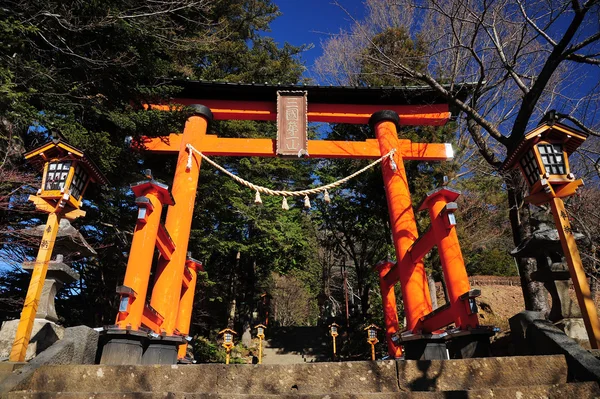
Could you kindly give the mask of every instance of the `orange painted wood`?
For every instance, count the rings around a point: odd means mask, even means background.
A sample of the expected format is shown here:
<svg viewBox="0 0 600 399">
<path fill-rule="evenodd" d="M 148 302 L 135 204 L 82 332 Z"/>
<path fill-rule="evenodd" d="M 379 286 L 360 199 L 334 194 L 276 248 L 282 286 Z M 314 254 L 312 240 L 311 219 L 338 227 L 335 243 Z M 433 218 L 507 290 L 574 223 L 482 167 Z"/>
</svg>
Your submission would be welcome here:
<svg viewBox="0 0 600 399">
<path fill-rule="evenodd" d="M 160 253 L 163 258 L 170 261 L 173 251 L 174 253 L 176 246 L 175 244 L 169 235 L 164 225 L 160 224 L 157 234 L 156 239 L 156 246 Z"/>
<path fill-rule="evenodd" d="M 221 138 L 215 135 L 205 135 L 200 143 L 198 150 L 209 156 L 250 156 L 275 157 L 276 144 L 274 139 L 248 138 Z M 381 155 L 378 142 L 374 139 L 368 139 L 364 141 L 342 141 L 320 140 L 308 140 L 308 146 L 309 158 L 347 158 L 378 159 Z M 452 157 L 448 152 L 447 145 L 438 143 L 414 143 L 409 140 L 398 140 L 398 145 L 403 159 L 408 160 L 437 161 L 446 160 Z M 174 133 L 169 136 L 152 138 L 146 137 L 141 138 L 140 147 L 151 152 L 177 153 L 181 144 L 181 134 Z"/>
<path fill-rule="evenodd" d="M 194 303 L 194 299 L 197 281 L 197 272 L 202 268 L 201 264 L 187 259 L 186 264 L 186 272 L 184 276 L 184 287 L 182 290 L 179 306 L 176 324 L 176 330 L 182 335 L 189 335 L 192 315 Z M 179 346 L 178 353 L 178 358 L 181 359 L 186 357 L 187 353 L 187 344 Z"/>
<path fill-rule="evenodd" d="M 402 347 L 394 342 L 392 338 L 399 330 L 399 323 L 396 299 L 394 288 L 394 285 L 386 285 L 384 277 L 394 265 L 391 261 L 387 261 L 377 265 L 377 269 L 379 276 L 380 287 L 382 298 L 382 305 L 384 316 L 386 342 L 387 344 L 389 356 L 393 359 L 400 358 L 402 355 Z"/>
<path fill-rule="evenodd" d="M 188 288 L 191 280 L 193 279 L 192 274 L 187 266 L 186 268 L 185 266 L 182 282 L 182 287 L 184 288 Z"/>
<path fill-rule="evenodd" d="M 191 168 L 187 170 L 188 153 L 184 144 L 189 143 L 200 149 L 209 122 L 202 116 L 192 116 L 187 120 L 180 143 L 179 152 L 175 174 L 173 181 L 172 194 L 175 204 L 169 207 L 166 218 L 165 226 L 176 246 L 170 260 L 159 258 L 156 277 L 151 299 L 151 306 L 165 318 L 161 327 L 168 336 L 174 334 L 178 314 L 183 275 L 186 259 L 195 202 L 201 162 L 201 157 L 194 153 Z"/>
<path fill-rule="evenodd" d="M 438 311 L 430 317 L 423 317 L 418 323 L 416 327 L 413 331 L 418 332 L 422 331 L 425 332 L 434 332 L 439 330 L 443 327 L 447 326 L 454 321 L 454 313 L 453 308 L 449 307 Z"/>
<path fill-rule="evenodd" d="M 447 290 L 448 294 L 448 299 L 454 324 L 461 329 L 466 330 L 479 326 L 478 315 L 475 313 L 469 314 L 468 309 L 464 301 L 460 299 L 462 295 L 470 291 L 470 285 L 459 242 L 456 231 L 455 226 L 449 226 L 445 219 L 448 217 L 445 211 L 446 205 L 456 199 L 454 195 L 450 198 L 446 197 L 443 190 L 427 198 L 426 205 L 429 209 L 429 213 L 431 222 L 431 230 L 435 238 L 435 242 L 437 246 Z M 448 324 L 434 325 L 425 330 L 430 333 L 435 330 L 446 326 Z"/>
<path fill-rule="evenodd" d="M 385 188 L 391 227 L 398 263 L 401 267 L 396 266 L 387 273 L 385 280 L 389 282 L 388 276 L 395 274 L 400 281 L 401 285 L 406 316 L 406 326 L 408 330 L 412 330 L 420 318 L 432 310 L 431 301 L 426 273 L 422 262 L 411 263 L 409 267 L 404 267 L 402 260 L 408 255 L 408 251 L 418 238 L 418 232 L 414 215 L 409 187 L 402 154 L 397 152 L 393 157 L 397 166 L 395 172 L 390 166 L 389 160 L 385 160 L 382 164 L 383 179 Z M 384 120 L 375 125 L 375 132 L 380 148 L 380 153 L 388 153 L 391 149 L 400 147 L 396 126 L 393 122 Z"/>
<path fill-rule="evenodd" d="M 139 330 L 142 322 L 152 263 L 155 248 L 157 233 L 159 229 L 162 209 L 162 204 L 156 191 L 152 190 L 144 195 L 150 200 L 152 207 L 148 207 L 146 222 L 137 221 L 133 236 L 125 275 L 123 285 L 129 287 L 137 294 L 136 297 L 129 297 L 129 305 L 127 311 L 117 313 L 116 324 L 123 329 L 129 328 L 133 330 Z"/>
<path fill-rule="evenodd" d="M 561 198 L 551 198 L 550 203 L 556 227 L 560 238 L 562 248 L 566 259 L 578 302 L 581 311 L 591 347 L 597 350 L 600 346 L 600 321 L 598 317 L 597 310 L 590 289 L 577 245 L 569 219 L 567 211 Z"/>
<path fill-rule="evenodd" d="M 143 326 L 150 329 L 159 335 L 161 332 L 161 327 L 163 323 L 164 319 L 160 314 L 150 308 L 146 305 L 143 310 L 143 314 L 141 320 Z"/>
<path fill-rule="evenodd" d="M 574 195 L 579 187 L 583 185 L 583 179 L 580 179 L 573 181 L 563 185 L 557 186 L 553 186 L 556 197 L 561 198 L 568 197 Z"/>
<path fill-rule="evenodd" d="M 383 110 L 392 110 L 400 115 L 400 125 L 426 125 L 437 126 L 446 124 L 451 116 L 448 104 L 414 105 L 395 105 L 391 104 L 379 105 L 335 104 L 310 103 L 309 99 L 307 116 L 309 122 L 368 124 L 369 119 L 373 113 Z M 175 98 L 172 105 L 160 104 L 145 104 L 145 108 L 169 111 L 178 108 L 178 105 L 184 105 L 201 104 L 210 108 L 216 120 L 251 120 L 276 121 L 276 102 L 197 99 Z"/>
<path fill-rule="evenodd" d="M 409 256 L 405 257 L 404 261 L 415 263 L 421 261 L 425 255 L 431 251 L 435 244 L 434 240 L 434 236 L 431 230 L 428 230 L 425 234 L 418 239 L 409 250 Z"/>
</svg>

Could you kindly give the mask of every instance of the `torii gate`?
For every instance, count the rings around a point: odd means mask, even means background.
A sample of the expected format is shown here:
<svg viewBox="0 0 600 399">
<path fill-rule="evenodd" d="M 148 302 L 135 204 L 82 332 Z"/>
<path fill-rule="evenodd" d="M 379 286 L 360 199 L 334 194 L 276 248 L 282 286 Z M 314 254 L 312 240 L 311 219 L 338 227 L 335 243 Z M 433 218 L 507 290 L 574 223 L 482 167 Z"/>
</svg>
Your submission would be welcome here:
<svg viewBox="0 0 600 399">
<path fill-rule="evenodd" d="M 297 154 L 310 158 L 346 158 L 377 159 L 395 149 L 393 156 L 383 161 L 382 170 L 398 264 L 384 263 L 378 266 L 383 302 L 389 356 L 401 357 L 400 340 L 407 348 L 414 339 L 421 339 L 452 323 L 464 331 L 479 327 L 469 285 L 453 223 L 443 222 L 453 216 L 452 201 L 458 196 L 449 190 L 439 190 L 428 197 L 423 209 L 430 209 L 432 229 L 419 241 L 404 160 L 443 161 L 453 158 L 452 145 L 443 143 L 415 143 L 398 137 L 397 128 L 403 125 L 443 126 L 452 116 L 447 101 L 431 89 L 422 87 L 385 87 L 377 88 L 233 84 L 193 81 L 173 81 L 184 90 L 172 103 L 192 107 L 197 112 L 187 120 L 182 134 L 173 134 L 165 138 L 145 138 L 139 143 L 146 151 L 178 155 L 171 198 L 167 187 L 152 180 L 132 186 L 140 208 L 124 283 L 118 290 L 121 300 L 116 325 L 105 329 L 105 343 L 101 364 L 172 363 L 177 362 L 176 347 L 180 345 L 179 359 L 185 355 L 184 337 L 189 333 L 196 274 L 201 265 L 186 255 L 202 157 L 193 152 L 193 162 L 189 163 L 188 144 L 208 156 L 253 156 L 270 157 Z M 251 120 L 279 122 L 279 140 L 256 138 L 223 138 L 206 133 L 211 120 Z M 377 138 L 364 141 L 306 140 L 306 122 L 370 124 Z M 439 248 L 450 298 L 448 306 L 433 312 L 422 258 L 435 244 Z M 400 282 L 406 316 L 406 330 L 410 337 L 400 335 L 394 285 Z M 155 281 L 149 305 L 145 301 L 155 246 L 160 252 Z M 166 203 L 169 207 L 164 226 L 160 224 L 161 207 Z M 170 110 L 173 105 L 147 104 L 146 108 Z M 298 123 L 281 125 L 289 115 L 296 115 Z M 456 94 L 466 93 L 469 87 L 461 87 Z M 415 357 L 422 357 L 423 349 L 418 349 Z M 396 167 L 390 167 L 392 157 Z"/>
</svg>

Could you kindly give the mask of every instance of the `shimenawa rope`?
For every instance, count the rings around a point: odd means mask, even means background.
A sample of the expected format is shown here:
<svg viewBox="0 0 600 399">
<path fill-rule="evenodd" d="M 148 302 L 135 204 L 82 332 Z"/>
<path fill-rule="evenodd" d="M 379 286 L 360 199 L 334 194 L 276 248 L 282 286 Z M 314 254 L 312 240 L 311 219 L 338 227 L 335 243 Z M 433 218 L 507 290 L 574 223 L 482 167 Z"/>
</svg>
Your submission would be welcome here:
<svg viewBox="0 0 600 399">
<path fill-rule="evenodd" d="M 256 191 L 255 199 L 255 203 L 259 204 L 262 203 L 260 193 L 273 196 L 283 196 L 282 209 L 288 210 L 287 197 L 291 197 L 304 196 L 304 204 L 305 208 L 310 208 L 310 201 L 308 195 L 312 195 L 322 193 L 324 194 L 324 201 L 330 203 L 330 198 L 328 190 L 335 188 L 345 183 L 349 180 L 361 174 L 380 163 L 385 159 L 389 158 L 391 168 L 395 173 L 397 166 L 393 158 L 396 149 L 393 149 L 389 152 L 363 168 L 346 177 L 329 184 L 310 189 L 296 191 L 274 190 L 258 185 L 252 183 L 234 174 L 223 167 L 195 148 L 191 144 L 187 144 L 186 147 L 188 151 L 188 158 L 186 166 L 187 170 L 191 169 L 192 165 L 193 151 L 200 156 L 207 162 L 220 171 L 232 178 L 233 180 L 242 185 Z"/>
</svg>

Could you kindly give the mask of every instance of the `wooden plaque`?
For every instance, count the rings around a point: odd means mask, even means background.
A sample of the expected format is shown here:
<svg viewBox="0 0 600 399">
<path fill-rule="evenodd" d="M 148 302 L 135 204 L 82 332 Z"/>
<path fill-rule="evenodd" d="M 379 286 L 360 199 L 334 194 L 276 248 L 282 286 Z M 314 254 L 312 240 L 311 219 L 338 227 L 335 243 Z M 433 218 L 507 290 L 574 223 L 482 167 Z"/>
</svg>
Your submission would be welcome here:
<svg viewBox="0 0 600 399">
<path fill-rule="evenodd" d="M 276 153 L 281 156 L 289 156 L 300 157 L 304 155 L 308 155 L 307 146 L 307 91 L 277 91 L 277 146 Z"/>
</svg>

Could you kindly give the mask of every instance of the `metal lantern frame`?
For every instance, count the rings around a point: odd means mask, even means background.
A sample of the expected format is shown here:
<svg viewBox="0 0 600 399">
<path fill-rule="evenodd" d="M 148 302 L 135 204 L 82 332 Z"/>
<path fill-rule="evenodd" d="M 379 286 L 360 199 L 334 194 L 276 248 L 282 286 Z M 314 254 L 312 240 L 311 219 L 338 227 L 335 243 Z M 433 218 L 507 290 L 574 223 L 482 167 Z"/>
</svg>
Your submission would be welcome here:
<svg viewBox="0 0 600 399">
<path fill-rule="evenodd" d="M 234 330 L 228 328 L 221 330 L 218 334 L 219 337 L 220 335 L 223 339 L 222 347 L 223 346 L 226 348 L 231 348 L 235 345 L 234 344 L 233 340 L 235 335 L 237 335 L 237 334 Z"/>
<path fill-rule="evenodd" d="M 330 330 L 330 334 L 332 337 L 336 337 L 339 335 L 338 328 L 341 326 L 336 323 L 333 323 L 329 326 Z"/>
<path fill-rule="evenodd" d="M 253 328 L 257 329 L 257 337 L 261 339 L 264 339 L 265 337 L 265 329 L 267 328 L 266 326 L 262 324 L 258 324 Z"/>
<path fill-rule="evenodd" d="M 587 138 L 587 134 L 555 121 L 549 121 L 541 124 L 526 134 L 523 138 L 508 155 L 502 169 L 508 170 L 518 166 L 528 184 L 530 193 L 527 201 L 535 205 L 546 202 L 549 196 L 561 198 L 573 195 L 577 187 L 584 183 L 580 180 L 576 180 L 570 170 L 569 157 Z"/>
<path fill-rule="evenodd" d="M 55 139 L 23 155 L 27 161 L 35 166 L 41 166 L 43 169 L 42 184 L 36 196 L 45 200 L 55 200 L 60 202 L 61 207 L 68 205 L 76 209 L 80 207 L 85 193 L 90 183 L 108 184 L 109 182 L 92 160 L 87 157 L 84 152 L 59 139 Z"/>
<path fill-rule="evenodd" d="M 363 331 L 367 331 L 367 342 L 373 344 L 377 343 L 378 341 L 377 335 L 377 331 L 381 329 L 375 324 L 371 324 L 363 329 L 365 330 Z"/>
</svg>

